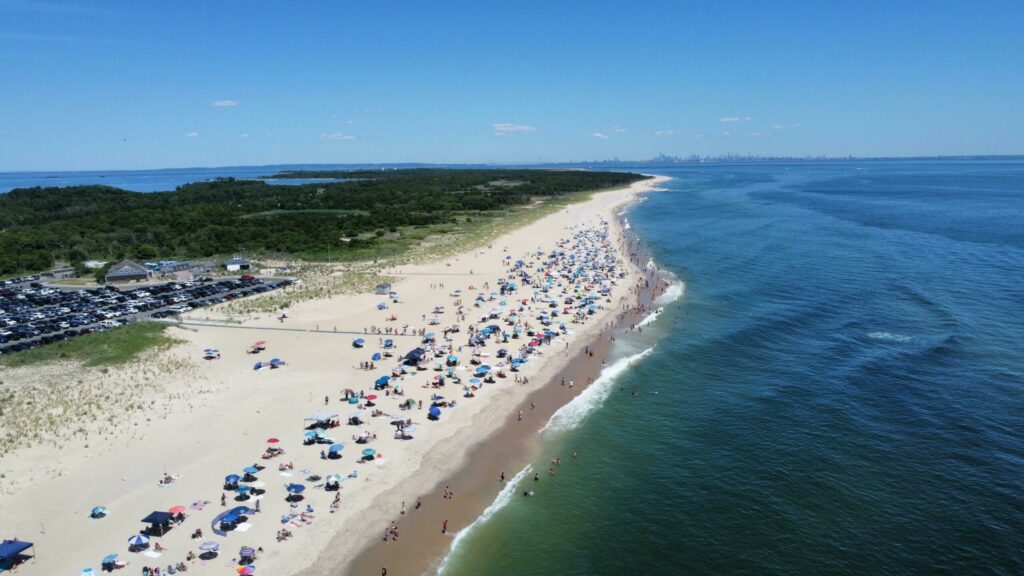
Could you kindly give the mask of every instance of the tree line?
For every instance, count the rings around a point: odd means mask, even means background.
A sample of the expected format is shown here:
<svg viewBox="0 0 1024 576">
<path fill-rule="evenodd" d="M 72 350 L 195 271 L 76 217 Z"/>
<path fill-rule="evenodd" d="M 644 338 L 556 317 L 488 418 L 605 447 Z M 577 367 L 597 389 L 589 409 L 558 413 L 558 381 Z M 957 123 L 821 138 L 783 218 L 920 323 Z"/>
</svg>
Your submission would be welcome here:
<svg viewBox="0 0 1024 576">
<path fill-rule="evenodd" d="M 342 257 L 345 252 L 373 245 L 384 232 L 406 227 L 456 223 L 457 217 L 475 213 L 492 213 L 528 203 L 534 199 L 621 186 L 644 178 L 632 173 L 509 169 L 407 169 L 343 171 L 285 172 L 260 180 L 219 179 L 182 185 L 170 192 L 137 193 L 106 186 L 39 187 L 19 189 L 0 195 L 0 275 L 46 270 L 60 259 L 76 265 L 87 259 L 116 260 L 133 257 L 141 260 L 202 258 L 239 252 L 287 255 L 315 259 L 330 250 Z M 273 185 L 274 178 L 338 178 L 346 181 L 295 185 Z"/>
</svg>

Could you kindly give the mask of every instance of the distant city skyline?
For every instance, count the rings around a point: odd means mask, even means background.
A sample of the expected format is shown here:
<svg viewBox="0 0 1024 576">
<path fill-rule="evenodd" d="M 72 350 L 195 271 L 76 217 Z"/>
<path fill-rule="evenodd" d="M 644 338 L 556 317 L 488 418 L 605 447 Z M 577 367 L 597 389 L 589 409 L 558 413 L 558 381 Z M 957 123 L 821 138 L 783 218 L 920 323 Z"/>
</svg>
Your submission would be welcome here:
<svg viewBox="0 0 1024 576">
<path fill-rule="evenodd" d="M 104 1 L 0 0 L 0 171 L 99 170 L 318 163 L 565 163 L 667 156 L 858 157 L 1024 154 L 1024 107 L 1020 106 L 1023 5 L 1006 1 L 944 5 L 926 2 L 841 4 L 733 2 L 718 6 L 679 2 L 527 1 L 513 3 L 358 1 L 309 2 L 293 5 L 258 1 L 235 6 L 187 1 L 172 4 Z"/>
</svg>

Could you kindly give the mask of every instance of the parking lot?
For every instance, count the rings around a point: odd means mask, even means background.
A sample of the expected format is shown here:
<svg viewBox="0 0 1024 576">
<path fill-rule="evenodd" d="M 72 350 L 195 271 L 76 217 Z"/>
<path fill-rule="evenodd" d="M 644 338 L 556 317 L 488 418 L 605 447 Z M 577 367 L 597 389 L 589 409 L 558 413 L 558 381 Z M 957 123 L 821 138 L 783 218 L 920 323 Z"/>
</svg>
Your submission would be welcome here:
<svg viewBox="0 0 1024 576">
<path fill-rule="evenodd" d="M 284 287 L 293 283 L 288 279 L 262 279 L 246 275 L 238 278 L 224 279 L 201 278 L 190 282 L 171 282 L 141 286 L 111 285 L 94 288 L 72 288 L 43 285 L 36 276 L 27 276 L 4 281 L 0 285 L 0 356 L 149 318 L 171 317 L 199 307 L 211 305 Z"/>
</svg>

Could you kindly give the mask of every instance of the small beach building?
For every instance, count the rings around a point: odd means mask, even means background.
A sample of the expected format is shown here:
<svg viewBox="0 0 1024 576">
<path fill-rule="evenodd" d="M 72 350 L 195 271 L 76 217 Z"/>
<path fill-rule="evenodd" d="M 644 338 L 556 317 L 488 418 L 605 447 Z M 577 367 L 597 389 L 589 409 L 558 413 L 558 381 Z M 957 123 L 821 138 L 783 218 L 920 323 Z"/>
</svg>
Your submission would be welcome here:
<svg viewBox="0 0 1024 576">
<path fill-rule="evenodd" d="M 129 260 L 125 260 L 110 267 L 105 276 L 106 283 L 115 283 L 135 281 L 143 281 L 150 278 L 150 271 L 145 267 L 139 264 Z"/>
<path fill-rule="evenodd" d="M 74 267 L 59 267 L 41 274 L 41 276 L 45 278 L 49 278 L 57 280 L 72 278 L 76 275 Z"/>
<path fill-rule="evenodd" d="M 379 295 L 388 295 L 391 291 L 391 283 L 381 283 L 376 286 L 375 293 Z"/>
<path fill-rule="evenodd" d="M 250 269 L 251 265 L 248 261 L 237 255 L 229 259 L 224 262 L 225 268 L 228 272 L 237 272 Z"/>
</svg>

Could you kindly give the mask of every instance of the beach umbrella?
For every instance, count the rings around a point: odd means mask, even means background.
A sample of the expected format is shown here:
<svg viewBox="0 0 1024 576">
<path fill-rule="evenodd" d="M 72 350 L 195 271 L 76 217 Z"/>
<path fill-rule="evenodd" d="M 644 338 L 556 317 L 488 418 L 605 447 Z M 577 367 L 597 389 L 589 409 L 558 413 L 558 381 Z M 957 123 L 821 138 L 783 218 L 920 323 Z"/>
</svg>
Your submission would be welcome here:
<svg viewBox="0 0 1024 576">
<path fill-rule="evenodd" d="M 256 474 L 261 471 L 257 468 L 252 466 L 251 466 L 244 468 L 243 471 L 248 474 Z"/>
<path fill-rule="evenodd" d="M 109 510 L 102 506 L 95 506 L 91 511 L 90 515 L 95 518 L 100 518 L 106 516 L 109 512 Z"/>
<path fill-rule="evenodd" d="M 268 438 L 266 442 L 270 444 L 275 444 L 279 442 L 280 440 L 277 438 L 271 437 L 273 438 Z"/>
<path fill-rule="evenodd" d="M 360 400 L 357 396 L 353 396 L 349 398 L 348 403 L 351 404 L 358 404 Z"/>
<path fill-rule="evenodd" d="M 133 535 L 128 541 L 130 545 L 142 547 L 148 545 L 149 541 L 148 537 L 141 535 Z"/>
<path fill-rule="evenodd" d="M 362 455 L 369 457 L 369 456 L 373 456 L 376 454 L 376 450 L 375 450 L 371 448 L 367 448 L 362 451 Z"/>
<path fill-rule="evenodd" d="M 240 494 L 245 494 L 249 492 L 252 488 L 250 486 L 246 485 L 242 485 L 235 489 L 235 491 Z"/>
<path fill-rule="evenodd" d="M 441 411 L 439 407 L 435 406 L 432 406 L 429 411 L 429 415 L 436 417 L 438 417 L 441 415 Z"/>
<path fill-rule="evenodd" d="M 251 565 L 247 565 L 245 566 L 241 566 L 236 569 L 237 573 L 242 576 L 247 576 L 251 575 L 255 573 L 255 567 Z"/>
<path fill-rule="evenodd" d="M 113 553 L 104 557 L 101 562 L 103 564 L 108 564 L 113 563 L 117 560 L 118 556 L 118 554 L 117 553 Z"/>
<path fill-rule="evenodd" d="M 331 445 L 329 449 L 329 452 L 334 453 L 340 452 L 344 447 L 342 444 L 337 443 L 332 445 Z"/>
<path fill-rule="evenodd" d="M 286 485 L 286 490 L 291 494 L 297 494 L 301 493 L 305 490 L 305 486 L 301 484 L 291 483 Z"/>
<path fill-rule="evenodd" d="M 225 477 L 225 482 L 228 483 L 236 483 L 240 480 L 240 476 L 239 476 L 235 474 L 232 474 Z"/>
<path fill-rule="evenodd" d="M 205 541 L 199 545 L 199 550 L 210 551 L 215 551 L 219 550 L 220 544 L 214 541 Z"/>
<path fill-rule="evenodd" d="M 238 554 L 243 557 L 250 557 L 255 556 L 255 551 L 252 547 L 246 546 L 242 546 Z"/>
<path fill-rule="evenodd" d="M 367 395 L 365 398 L 368 400 L 375 400 L 379 397 L 376 395 Z"/>
<path fill-rule="evenodd" d="M 378 352 L 379 353 L 375 353 L 371 356 L 371 360 L 377 362 L 375 361 L 380 361 L 382 357 L 382 355 Z"/>
<path fill-rule="evenodd" d="M 89 567 L 87 567 L 81 571 L 79 576 L 94 576 L 95 572 L 93 568 Z"/>
<path fill-rule="evenodd" d="M 186 510 L 185 506 L 178 505 L 169 509 L 168 512 L 172 514 L 178 514 L 182 513 Z"/>
<path fill-rule="evenodd" d="M 375 381 L 375 385 L 382 386 L 389 384 L 390 376 L 381 376 Z"/>
<path fill-rule="evenodd" d="M 478 378 L 470 378 L 469 381 L 472 384 L 478 384 L 482 381 Z"/>
</svg>

